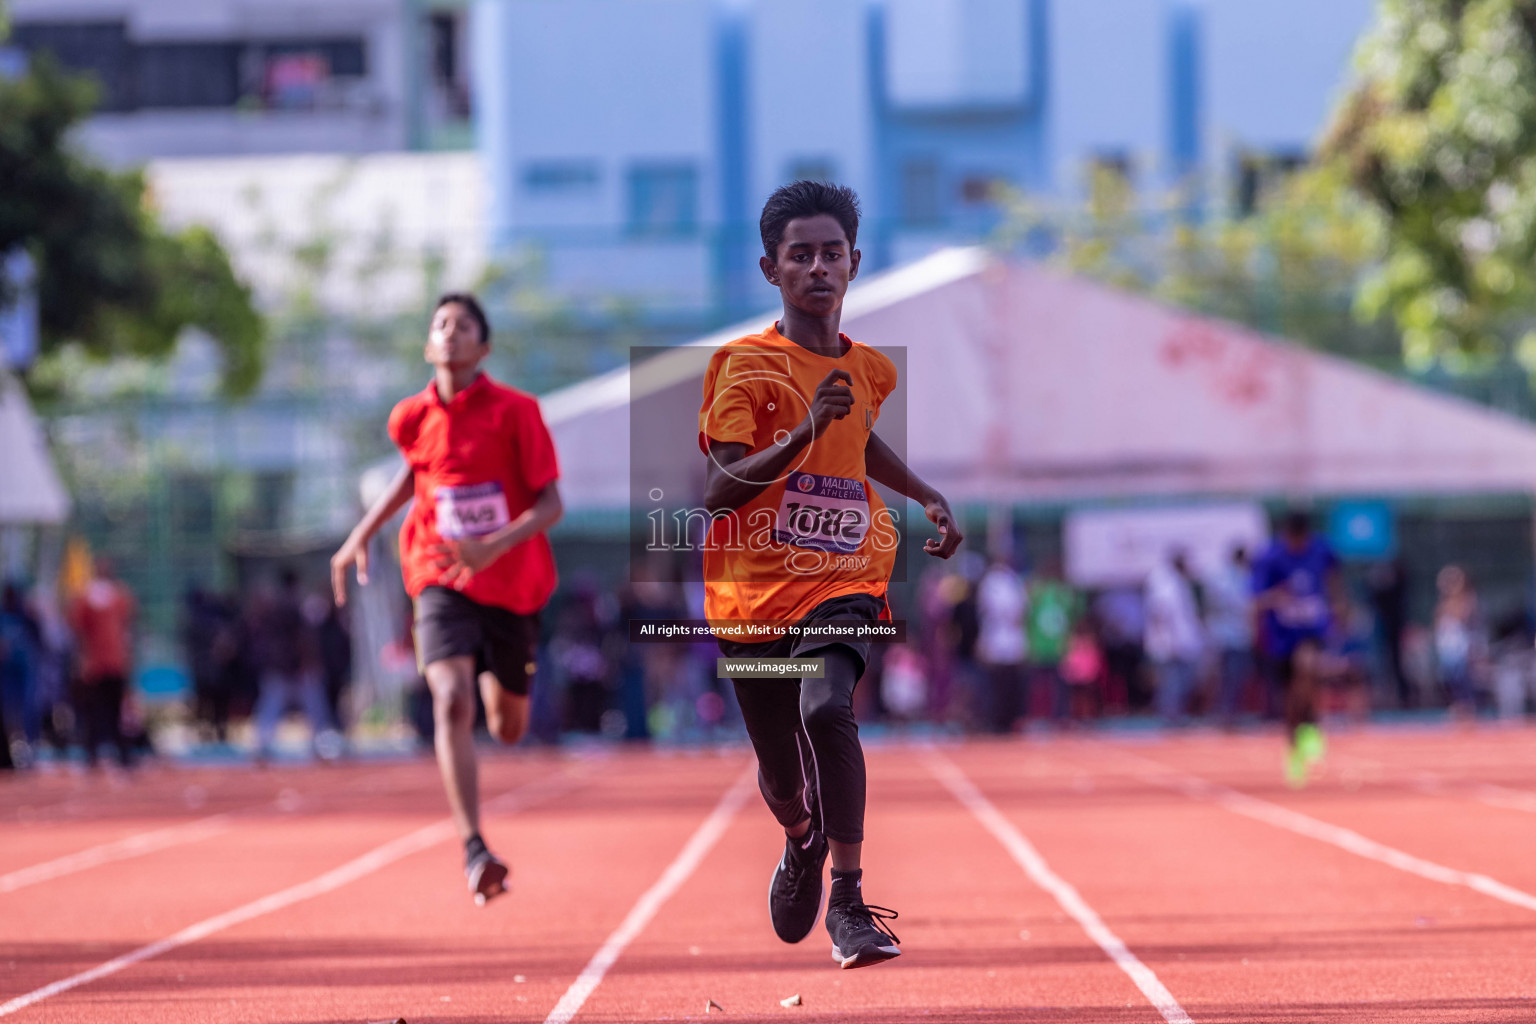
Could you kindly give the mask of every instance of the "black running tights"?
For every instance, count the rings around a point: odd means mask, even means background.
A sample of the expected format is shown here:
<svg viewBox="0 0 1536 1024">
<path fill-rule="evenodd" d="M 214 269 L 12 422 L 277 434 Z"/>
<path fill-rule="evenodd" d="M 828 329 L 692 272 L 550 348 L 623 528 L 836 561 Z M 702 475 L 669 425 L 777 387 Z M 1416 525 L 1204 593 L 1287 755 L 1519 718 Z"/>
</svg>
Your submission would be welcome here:
<svg viewBox="0 0 1536 1024">
<path fill-rule="evenodd" d="M 852 707 L 852 698 L 861 670 L 857 656 L 845 646 L 835 645 L 799 655 L 823 658 L 825 669 L 823 678 L 787 679 L 734 679 L 734 688 L 759 764 L 759 788 L 774 817 L 787 828 L 807 820 L 831 840 L 850 844 L 862 842 L 866 794 L 865 764 Z"/>
</svg>

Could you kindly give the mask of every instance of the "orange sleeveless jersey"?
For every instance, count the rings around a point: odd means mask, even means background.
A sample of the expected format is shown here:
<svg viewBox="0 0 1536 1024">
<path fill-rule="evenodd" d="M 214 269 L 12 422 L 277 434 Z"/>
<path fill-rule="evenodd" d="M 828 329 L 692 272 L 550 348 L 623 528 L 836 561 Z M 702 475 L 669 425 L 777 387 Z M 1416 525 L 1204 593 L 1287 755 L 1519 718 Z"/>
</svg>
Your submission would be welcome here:
<svg viewBox="0 0 1536 1024">
<path fill-rule="evenodd" d="M 698 443 L 707 456 L 709 441 L 746 443 L 753 454 L 783 438 L 807 417 L 817 386 L 832 369 L 843 369 L 851 376 L 854 404 L 848 416 L 833 422 L 803 450 L 784 475 L 731 516 L 715 520 L 706 539 L 704 556 L 705 610 L 708 620 L 798 620 L 827 599 L 849 594 L 884 596 L 894 563 L 897 534 L 892 518 L 866 478 L 865 447 L 884 400 L 896 388 L 897 372 L 889 357 L 844 337 L 849 348 L 837 359 L 816 354 L 783 337 L 775 326 L 724 345 L 713 356 L 705 374 Z"/>
</svg>

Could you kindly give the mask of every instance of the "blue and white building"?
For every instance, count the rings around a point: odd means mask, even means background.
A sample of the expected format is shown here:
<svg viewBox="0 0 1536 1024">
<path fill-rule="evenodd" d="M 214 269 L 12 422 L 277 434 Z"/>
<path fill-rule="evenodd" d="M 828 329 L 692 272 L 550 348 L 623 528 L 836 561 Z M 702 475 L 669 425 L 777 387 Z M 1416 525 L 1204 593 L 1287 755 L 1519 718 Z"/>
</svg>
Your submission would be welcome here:
<svg viewBox="0 0 1536 1024">
<path fill-rule="evenodd" d="M 158 159 L 311 154 L 364 155 L 383 152 L 471 148 L 466 0 L 7 0 L 13 29 L 0 51 L 0 74 L 9 54 L 49 53 L 64 68 L 96 79 L 98 109 L 82 128 L 81 143 L 98 158 L 124 167 Z"/>
<path fill-rule="evenodd" d="M 859 190 L 867 217 L 859 242 L 870 270 L 896 264 L 949 242 L 978 239 L 996 223 L 995 187 L 1002 183 L 1048 201 L 1080 199 L 1094 165 L 1125 175 L 1149 203 L 1179 182 L 1199 181 L 1207 205 L 1244 204 L 1265 174 L 1303 160 L 1348 78 L 1350 53 L 1373 13 L 1373 0 L 477 0 L 470 27 L 478 140 L 489 180 L 491 247 L 504 253 L 531 246 L 544 255 L 550 282 L 561 292 L 593 301 L 628 300 L 660 321 L 693 326 L 768 307 L 774 298 L 756 270 L 758 211 L 773 187 L 798 177 L 834 178 Z"/>
</svg>

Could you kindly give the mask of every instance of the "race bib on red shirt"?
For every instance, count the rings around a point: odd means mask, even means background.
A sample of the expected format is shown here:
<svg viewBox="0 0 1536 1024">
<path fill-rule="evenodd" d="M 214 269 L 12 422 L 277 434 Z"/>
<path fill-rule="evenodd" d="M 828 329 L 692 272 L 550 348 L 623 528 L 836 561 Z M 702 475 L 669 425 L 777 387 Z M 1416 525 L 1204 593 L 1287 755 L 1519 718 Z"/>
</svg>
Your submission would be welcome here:
<svg viewBox="0 0 1536 1024">
<path fill-rule="evenodd" d="M 852 553 L 859 549 L 870 526 L 869 504 L 864 484 L 858 480 L 798 472 L 788 478 L 775 523 L 774 540 L 799 547 L 831 552 Z"/>
<path fill-rule="evenodd" d="M 437 487 L 435 495 L 436 519 L 437 532 L 444 538 L 456 538 L 488 534 L 506 526 L 510 520 L 506 497 L 499 482 L 481 484 Z"/>
</svg>

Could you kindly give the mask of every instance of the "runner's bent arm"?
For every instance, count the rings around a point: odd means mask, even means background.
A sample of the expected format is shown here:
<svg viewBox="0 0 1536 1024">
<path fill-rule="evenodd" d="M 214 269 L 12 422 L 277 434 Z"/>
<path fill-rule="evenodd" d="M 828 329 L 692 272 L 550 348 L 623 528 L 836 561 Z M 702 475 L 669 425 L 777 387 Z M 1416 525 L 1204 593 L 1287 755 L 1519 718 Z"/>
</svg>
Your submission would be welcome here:
<svg viewBox="0 0 1536 1024">
<path fill-rule="evenodd" d="M 924 506 L 926 516 L 938 527 L 942 538 L 937 542 L 930 538 L 924 544 L 924 551 L 942 558 L 948 558 L 964 539 L 947 502 L 941 494 L 916 475 L 885 442 L 871 430 L 865 449 L 866 474 L 869 479 L 886 486 Z"/>
<path fill-rule="evenodd" d="M 788 435 L 783 444 L 774 443 L 749 456 L 747 443 L 709 440 L 709 462 L 704 497 L 706 508 L 711 515 L 719 515 L 739 509 L 780 478 L 803 450 L 833 421 L 847 416 L 852 407 L 851 376 L 844 370 L 833 370 L 819 383 L 807 416 Z"/>
<path fill-rule="evenodd" d="M 331 574 L 334 600 L 338 607 L 344 605 L 346 600 L 346 573 L 349 566 L 356 564 L 358 582 L 365 585 L 368 581 L 368 544 L 378 529 L 402 508 L 414 494 L 414 469 L 407 463 L 398 472 L 331 560 Z"/>
<path fill-rule="evenodd" d="M 551 481 L 539 494 L 531 506 L 505 526 L 491 533 L 476 537 L 464 537 L 441 544 L 434 549 L 439 567 L 445 570 L 440 582 L 454 586 L 463 586 L 473 573 L 483 570 L 508 551 L 554 526 L 563 515 L 563 504 L 556 481 Z"/>
<path fill-rule="evenodd" d="M 775 480 L 781 478 L 806 445 L 808 437 L 797 426 L 786 445 L 771 445 L 753 455 L 748 455 L 749 446 L 745 443 L 709 440 L 709 457 L 704 498 L 706 508 L 713 517 L 735 511 L 755 498 Z"/>
</svg>

